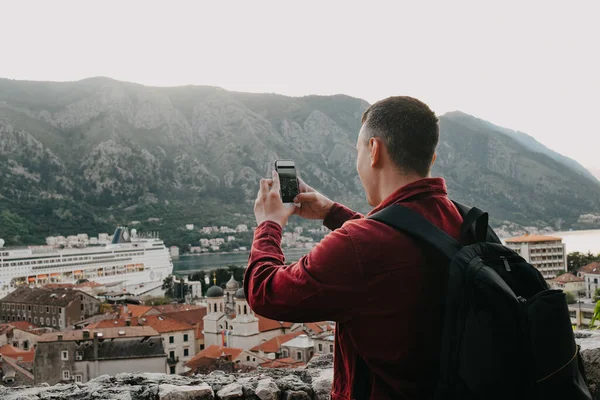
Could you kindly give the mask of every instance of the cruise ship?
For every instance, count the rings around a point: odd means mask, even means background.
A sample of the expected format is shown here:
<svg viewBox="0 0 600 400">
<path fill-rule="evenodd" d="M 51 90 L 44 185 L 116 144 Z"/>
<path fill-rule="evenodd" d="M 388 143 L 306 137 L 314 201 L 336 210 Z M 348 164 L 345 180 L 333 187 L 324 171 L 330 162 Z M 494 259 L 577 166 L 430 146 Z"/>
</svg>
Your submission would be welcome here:
<svg viewBox="0 0 600 400">
<path fill-rule="evenodd" d="M 76 283 L 82 279 L 108 285 L 120 283 L 124 292 L 138 295 L 152 291 L 162 285 L 163 279 L 172 273 L 173 266 L 170 254 L 163 241 L 157 238 L 138 237 L 134 229 L 130 230 L 125 227 L 117 227 L 110 243 L 102 246 L 88 246 L 81 248 L 62 248 L 58 246 L 30 246 L 23 248 L 3 248 L 0 239 L 0 299 L 20 286 L 25 285 L 33 287 L 48 284 Z"/>
</svg>

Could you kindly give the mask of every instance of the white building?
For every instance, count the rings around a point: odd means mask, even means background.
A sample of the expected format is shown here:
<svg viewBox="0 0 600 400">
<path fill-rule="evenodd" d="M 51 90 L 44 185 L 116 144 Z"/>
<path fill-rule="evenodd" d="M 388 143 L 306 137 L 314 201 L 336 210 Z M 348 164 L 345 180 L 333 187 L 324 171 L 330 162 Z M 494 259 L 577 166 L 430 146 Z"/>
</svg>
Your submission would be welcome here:
<svg viewBox="0 0 600 400">
<path fill-rule="evenodd" d="M 240 348 L 248 350 L 275 337 L 290 332 L 293 324 L 274 321 L 262 317 L 256 316 L 247 303 L 243 288 L 239 289 L 235 295 L 235 318 L 231 319 L 226 315 L 225 292 L 218 286 L 214 285 L 208 289 L 206 294 L 207 308 L 207 314 L 204 318 L 204 337 L 206 346 L 215 345 Z"/>
<path fill-rule="evenodd" d="M 506 240 L 506 246 L 514 250 L 518 253 L 528 262 L 538 269 L 545 279 L 554 279 L 561 271 L 567 271 L 566 254 L 566 248 L 560 237 L 533 235 L 525 235 L 520 237 L 512 238 Z"/>
<path fill-rule="evenodd" d="M 243 224 L 241 224 L 236 227 L 236 232 L 248 232 L 248 228 L 247 225 Z"/>
<path fill-rule="evenodd" d="M 194 228 L 194 224 L 186 224 L 186 229 L 190 231 L 192 231 Z"/>
<path fill-rule="evenodd" d="M 180 250 L 178 246 L 172 246 L 171 245 L 170 250 L 171 257 L 178 257 L 180 253 Z"/>
<path fill-rule="evenodd" d="M 47 237 L 46 240 L 46 244 L 50 246 L 53 246 L 57 244 L 57 238 L 55 237 Z"/>
<path fill-rule="evenodd" d="M 600 280 L 600 263 L 594 262 L 583 267 L 578 270 L 577 276 L 584 279 L 584 288 L 587 298 L 591 298 L 595 296 L 595 292 L 600 286 L 599 282 Z"/>
<path fill-rule="evenodd" d="M 289 341 L 282 344 L 282 356 L 285 358 L 289 357 L 296 361 L 306 363 L 313 357 L 314 353 L 314 340 L 305 334 L 302 334 Z"/>
<path fill-rule="evenodd" d="M 210 245 L 209 239 L 203 238 L 201 238 L 200 241 L 201 246 L 204 247 L 209 247 Z"/>
<path fill-rule="evenodd" d="M 227 240 L 228 242 L 235 241 L 235 236 L 227 236 Z"/>
</svg>

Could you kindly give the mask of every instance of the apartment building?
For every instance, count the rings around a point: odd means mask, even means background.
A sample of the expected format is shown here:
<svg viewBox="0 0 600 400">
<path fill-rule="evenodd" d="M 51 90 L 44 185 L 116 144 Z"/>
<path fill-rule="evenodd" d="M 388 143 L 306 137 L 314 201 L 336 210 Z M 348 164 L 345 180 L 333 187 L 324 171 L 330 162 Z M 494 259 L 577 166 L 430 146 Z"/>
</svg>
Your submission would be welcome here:
<svg viewBox="0 0 600 400">
<path fill-rule="evenodd" d="M 82 291 L 69 288 L 38 288 L 20 287 L 0 300 L 0 321 L 6 323 L 24 321 L 42 327 L 51 327 L 58 330 L 67 328 L 82 320 L 98 314 L 101 302 L 97 299 Z"/>
<path fill-rule="evenodd" d="M 164 373 L 166 363 L 166 356 L 161 337 L 155 329 L 147 326 L 138 326 L 134 327 L 121 327 L 91 330 L 87 329 L 43 334 L 37 344 L 33 366 L 33 373 L 36 384 L 45 383 L 52 385 L 62 382 L 84 383 L 92 379 L 105 374 L 113 375 L 124 372 L 145 372 Z"/>
<path fill-rule="evenodd" d="M 535 235 L 525 235 L 523 236 L 506 239 L 505 244 L 523 257 L 527 261 L 539 270 L 545 279 L 555 279 L 561 271 L 567 271 L 566 252 L 566 248 L 560 237 Z"/>
</svg>

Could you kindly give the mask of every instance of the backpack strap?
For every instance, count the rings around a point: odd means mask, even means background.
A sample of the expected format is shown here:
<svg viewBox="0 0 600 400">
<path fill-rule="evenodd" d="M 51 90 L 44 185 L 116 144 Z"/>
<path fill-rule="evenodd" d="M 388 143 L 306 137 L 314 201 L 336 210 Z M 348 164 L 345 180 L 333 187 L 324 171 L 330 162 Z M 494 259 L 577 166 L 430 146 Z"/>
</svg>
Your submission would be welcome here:
<svg viewBox="0 0 600 400">
<path fill-rule="evenodd" d="M 474 229 L 474 237 L 475 242 L 485 242 L 487 237 L 489 216 L 488 213 L 484 212 L 476 207 L 472 207 L 463 219 L 463 223 L 461 227 L 461 244 L 465 245 L 470 243 L 470 237 L 473 236 L 473 227 Z"/>
<path fill-rule="evenodd" d="M 502 242 L 491 227 L 486 222 L 487 228 L 487 232 L 485 240 L 479 240 L 478 238 L 481 234 L 478 235 L 476 231 L 477 229 L 474 225 L 476 219 L 470 224 L 465 224 L 463 221 L 463 226 L 461 229 L 461 244 L 469 244 L 475 242 L 482 242 L 481 241 L 501 244 Z M 472 210 L 475 209 L 482 213 L 482 211 L 474 207 L 470 207 L 460 203 L 452 200 L 453 204 L 455 205 L 463 219 L 466 222 L 467 217 Z M 476 214 L 475 210 L 473 214 Z"/>
<path fill-rule="evenodd" d="M 434 225 L 419 213 L 399 204 L 394 204 L 368 217 L 369 219 L 373 219 L 386 224 L 396 229 L 406 233 L 429 244 L 443 254 L 449 259 L 452 259 L 458 251 L 462 248 L 461 244 L 449 235 Z"/>
</svg>

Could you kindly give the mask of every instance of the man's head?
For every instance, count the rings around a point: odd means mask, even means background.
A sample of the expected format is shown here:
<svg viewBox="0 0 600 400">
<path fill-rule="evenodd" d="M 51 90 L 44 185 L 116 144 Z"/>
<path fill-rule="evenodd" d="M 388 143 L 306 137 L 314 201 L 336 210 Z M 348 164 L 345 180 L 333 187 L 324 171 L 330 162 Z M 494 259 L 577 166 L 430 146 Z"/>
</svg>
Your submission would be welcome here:
<svg viewBox="0 0 600 400">
<path fill-rule="evenodd" d="M 393 183 L 388 181 L 394 176 L 402 177 L 401 181 L 408 182 L 429 176 L 430 170 L 435 158 L 435 151 L 439 138 L 438 119 L 433 111 L 424 103 L 414 98 L 406 96 L 398 96 L 384 99 L 370 106 L 364 113 L 362 119 L 362 125 L 357 144 L 357 171 L 367 195 L 368 203 L 376 207 L 381 201 L 382 185 L 389 185 Z"/>
</svg>

